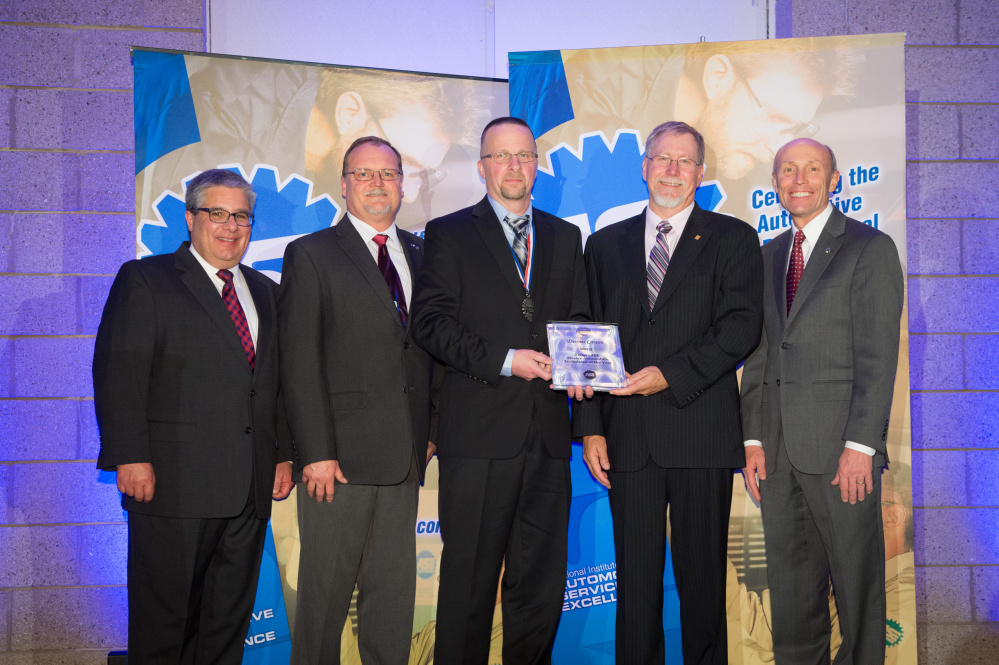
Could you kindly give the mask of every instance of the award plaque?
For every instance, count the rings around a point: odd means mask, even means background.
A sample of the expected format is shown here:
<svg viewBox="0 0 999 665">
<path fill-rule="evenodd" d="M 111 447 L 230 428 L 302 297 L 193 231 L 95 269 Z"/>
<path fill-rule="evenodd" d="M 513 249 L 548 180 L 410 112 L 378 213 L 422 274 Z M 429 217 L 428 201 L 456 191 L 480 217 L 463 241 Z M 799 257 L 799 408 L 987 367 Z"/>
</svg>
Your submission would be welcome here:
<svg viewBox="0 0 999 665">
<path fill-rule="evenodd" d="M 626 377 L 618 331 L 616 324 L 583 322 L 548 322 L 547 329 L 550 355 L 553 359 L 552 370 L 553 388 L 563 390 L 571 386 L 589 386 L 598 391 L 607 391 L 626 386 Z"/>
</svg>

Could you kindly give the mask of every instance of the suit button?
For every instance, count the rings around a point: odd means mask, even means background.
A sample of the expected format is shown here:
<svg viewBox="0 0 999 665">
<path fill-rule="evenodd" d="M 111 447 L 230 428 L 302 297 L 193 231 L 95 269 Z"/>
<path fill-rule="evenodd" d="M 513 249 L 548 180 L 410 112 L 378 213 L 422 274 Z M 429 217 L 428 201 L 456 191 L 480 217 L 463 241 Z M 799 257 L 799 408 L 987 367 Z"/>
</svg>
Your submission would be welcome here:
<svg viewBox="0 0 999 665">
<path fill-rule="evenodd" d="M 404 342 L 403 347 L 404 349 L 408 349 L 410 348 L 410 344 L 407 340 L 406 342 Z"/>
<path fill-rule="evenodd" d="M 407 393 L 408 392 L 408 388 L 407 387 L 403 387 L 402 391 L 403 393 Z"/>
<path fill-rule="evenodd" d="M 649 322 L 650 325 L 654 325 L 656 322 L 657 321 L 653 318 L 650 318 L 648 322 Z"/>
<path fill-rule="evenodd" d="M 251 398 L 256 396 L 256 394 L 255 390 L 251 389 L 249 395 Z"/>
<path fill-rule="evenodd" d="M 778 380 L 777 378 L 776 382 L 776 386 L 778 386 L 779 387 L 781 383 L 779 378 Z"/>
<path fill-rule="evenodd" d="M 537 339 L 538 336 L 537 333 L 532 333 L 531 336 L 532 339 Z"/>
<path fill-rule="evenodd" d="M 252 428 L 248 426 L 244 428 L 244 433 L 249 435 L 250 434 L 252 433 Z"/>
<path fill-rule="evenodd" d="M 785 342 L 782 342 L 781 344 L 781 348 L 783 349 L 787 349 L 790 347 L 789 343 Z"/>
</svg>

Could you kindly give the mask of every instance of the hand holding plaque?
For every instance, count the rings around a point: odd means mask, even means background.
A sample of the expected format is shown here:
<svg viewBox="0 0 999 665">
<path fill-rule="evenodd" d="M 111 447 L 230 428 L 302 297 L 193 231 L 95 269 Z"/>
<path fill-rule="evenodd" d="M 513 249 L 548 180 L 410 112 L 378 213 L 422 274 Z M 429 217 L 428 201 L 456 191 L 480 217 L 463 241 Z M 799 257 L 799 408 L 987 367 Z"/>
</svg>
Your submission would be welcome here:
<svg viewBox="0 0 999 665">
<path fill-rule="evenodd" d="M 565 390 L 571 386 L 589 386 L 598 391 L 607 391 L 626 386 L 627 382 L 621 350 L 618 329 L 615 324 L 582 322 L 548 322 L 547 329 L 550 355 L 552 359 L 552 387 L 557 390 Z"/>
</svg>

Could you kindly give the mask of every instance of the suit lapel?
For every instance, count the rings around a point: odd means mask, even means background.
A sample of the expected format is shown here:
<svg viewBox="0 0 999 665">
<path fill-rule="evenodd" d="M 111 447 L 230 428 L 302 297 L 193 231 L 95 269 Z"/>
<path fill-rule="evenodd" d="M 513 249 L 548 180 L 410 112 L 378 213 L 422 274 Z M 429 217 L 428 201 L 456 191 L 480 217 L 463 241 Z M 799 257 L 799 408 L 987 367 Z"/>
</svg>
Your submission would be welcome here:
<svg viewBox="0 0 999 665">
<path fill-rule="evenodd" d="M 543 306 L 551 271 L 554 243 L 554 230 L 552 222 L 545 213 L 535 208 L 533 216 L 533 258 L 531 286 L 532 294 L 537 301 L 536 310 L 540 312 Z"/>
<path fill-rule="evenodd" d="M 216 326 L 228 345 L 238 356 L 249 371 L 244 348 L 237 332 L 231 316 L 217 289 L 201 265 L 191 252 L 189 242 L 185 242 L 175 253 L 175 266 L 178 271 L 180 281 L 189 289 L 196 300 L 200 303 Z"/>
<path fill-rule="evenodd" d="M 422 264 L 423 250 L 416 238 L 413 234 L 397 228 L 397 234 L 406 258 L 410 273 L 411 284 L 415 285 L 417 275 Z M 412 304 L 410 301 L 406 306 L 411 310 Z M 407 326 L 407 332 L 411 330 L 411 326 Z"/>
<path fill-rule="evenodd" d="M 685 274 L 706 244 L 711 234 L 711 230 L 701 213 L 701 209 L 695 204 L 683 232 L 671 258 L 658 295 L 654 311 L 662 306 L 677 287 Z"/>
<path fill-rule="evenodd" d="M 839 210 L 834 210 L 812 250 L 804 270 L 790 311 L 787 318 L 787 323 L 789 327 L 798 312 L 823 273 L 837 253 L 842 244 L 842 236 L 844 232 L 846 218 Z"/>
<path fill-rule="evenodd" d="M 518 273 L 514 257 L 509 244 L 497 218 L 487 198 L 483 198 L 473 209 L 473 216 L 472 221 L 483 240 L 489 253 L 497 265 L 509 287 L 516 296 L 519 302 L 524 297 L 524 286 Z"/>
<path fill-rule="evenodd" d="M 781 234 L 772 241 L 774 247 L 772 259 L 773 295 L 782 329 L 786 327 L 787 316 L 786 293 L 786 278 L 789 255 L 789 246 L 793 235 L 790 230 Z"/>
<path fill-rule="evenodd" d="M 255 346 L 255 353 L 258 365 L 261 359 L 266 357 L 269 346 L 273 341 L 270 335 L 272 329 L 274 312 L 271 307 L 271 302 L 267 288 L 260 282 L 257 274 L 251 272 L 241 265 L 241 272 L 246 282 L 252 298 L 258 321 L 257 332 L 257 338 Z"/>
<path fill-rule="evenodd" d="M 342 251 L 354 262 L 360 273 L 371 286 L 381 303 L 392 312 L 396 321 L 401 325 L 396 305 L 391 296 L 388 286 L 371 253 L 365 245 L 364 241 L 345 214 L 335 227 L 337 241 Z"/>
<path fill-rule="evenodd" d="M 649 310 L 648 302 L 647 269 L 648 258 L 645 254 L 645 210 L 637 216 L 619 223 L 626 225 L 624 232 L 619 236 L 620 249 L 625 271 L 628 275 L 643 307 L 643 311 L 647 314 Z"/>
</svg>

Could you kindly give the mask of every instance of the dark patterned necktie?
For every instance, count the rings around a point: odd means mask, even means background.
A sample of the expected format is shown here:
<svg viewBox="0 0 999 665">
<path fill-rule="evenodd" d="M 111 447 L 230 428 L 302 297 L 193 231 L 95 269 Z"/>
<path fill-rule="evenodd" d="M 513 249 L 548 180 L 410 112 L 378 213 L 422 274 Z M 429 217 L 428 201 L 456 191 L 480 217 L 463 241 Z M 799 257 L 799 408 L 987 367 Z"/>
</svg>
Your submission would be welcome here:
<svg viewBox="0 0 999 665">
<path fill-rule="evenodd" d="M 530 218 L 526 215 L 520 216 L 516 216 L 508 214 L 504 221 L 514 230 L 515 234 L 512 248 L 520 264 L 522 270 L 525 268 L 527 260 L 527 227 Z"/>
<path fill-rule="evenodd" d="M 804 261 L 803 257 L 802 244 L 805 238 L 802 229 L 795 232 L 792 252 L 787 274 L 786 283 L 786 305 L 787 309 L 786 314 L 789 314 L 804 268 Z"/>
<path fill-rule="evenodd" d="M 408 312 L 405 296 L 398 273 L 389 255 L 387 246 L 388 236 L 384 234 L 376 234 L 373 239 L 378 246 L 378 266 L 389 288 L 392 297 L 396 304 L 403 327 L 407 326 Z"/>
<path fill-rule="evenodd" d="M 222 296 L 239 336 L 251 369 L 255 369 L 255 352 L 252 337 L 246 317 L 236 294 L 233 282 L 233 272 L 223 269 L 216 273 L 224 282 Z"/>
<path fill-rule="evenodd" d="M 658 233 L 648 261 L 647 280 L 649 303 L 650 312 L 653 309 L 667 269 L 669 264 L 670 258 L 666 237 L 668 233 L 672 230 L 672 226 L 664 220 L 657 225 Z"/>
</svg>

